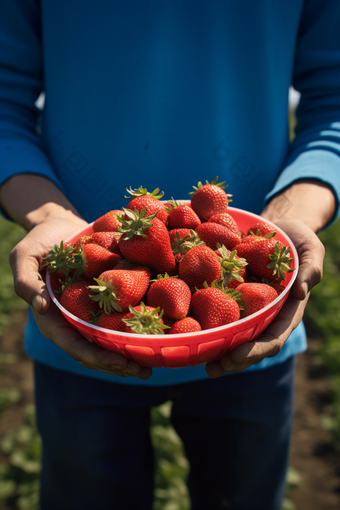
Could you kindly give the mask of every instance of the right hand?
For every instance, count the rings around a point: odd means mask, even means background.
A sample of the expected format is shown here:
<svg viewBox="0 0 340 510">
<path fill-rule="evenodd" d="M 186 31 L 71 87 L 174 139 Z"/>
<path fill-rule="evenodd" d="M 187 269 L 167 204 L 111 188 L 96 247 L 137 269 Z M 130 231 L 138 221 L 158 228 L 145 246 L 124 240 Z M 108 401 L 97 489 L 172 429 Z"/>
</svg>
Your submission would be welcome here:
<svg viewBox="0 0 340 510">
<path fill-rule="evenodd" d="M 86 340 L 82 335 L 72 328 L 60 312 L 52 303 L 46 286 L 40 274 L 39 269 L 43 263 L 43 259 L 54 244 L 59 245 L 61 240 L 65 240 L 73 234 L 86 226 L 87 222 L 71 213 L 64 217 L 50 217 L 36 226 L 15 246 L 10 255 L 10 264 L 13 272 L 15 293 L 30 305 L 38 327 L 42 334 L 61 348 L 86 368 L 98 370 L 113 375 L 125 377 L 136 377 L 142 379 L 148 379 L 152 373 L 152 368 L 143 367 L 120 354 L 102 349 Z"/>
</svg>

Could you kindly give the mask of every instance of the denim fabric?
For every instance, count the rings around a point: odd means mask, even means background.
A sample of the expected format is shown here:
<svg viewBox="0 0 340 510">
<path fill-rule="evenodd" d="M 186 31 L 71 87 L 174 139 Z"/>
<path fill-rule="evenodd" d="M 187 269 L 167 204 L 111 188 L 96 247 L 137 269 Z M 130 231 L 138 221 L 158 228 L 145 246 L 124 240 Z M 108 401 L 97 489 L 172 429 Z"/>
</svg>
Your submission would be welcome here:
<svg viewBox="0 0 340 510">
<path fill-rule="evenodd" d="M 118 385 L 53 369 L 40 363 L 35 362 L 36 396 L 38 427 L 43 439 L 43 461 L 41 499 L 41 510 L 92 510 L 99 507 L 103 510 L 152 510 L 154 468 L 152 447 L 149 434 L 150 408 L 171 399 L 173 403 L 171 421 L 182 439 L 191 467 L 188 483 L 193 510 L 221 509 L 244 510 L 280 510 L 285 481 L 292 421 L 294 357 L 281 364 L 259 371 L 237 374 L 217 379 L 163 387 L 147 387 Z"/>
</svg>

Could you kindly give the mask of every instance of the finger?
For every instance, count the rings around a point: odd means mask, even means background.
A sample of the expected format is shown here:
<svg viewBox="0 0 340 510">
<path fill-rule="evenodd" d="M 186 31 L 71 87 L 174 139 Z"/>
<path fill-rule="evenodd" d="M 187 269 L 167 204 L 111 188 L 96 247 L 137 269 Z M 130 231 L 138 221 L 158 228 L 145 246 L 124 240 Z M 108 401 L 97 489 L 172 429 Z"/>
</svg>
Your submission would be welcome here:
<svg viewBox="0 0 340 510">
<path fill-rule="evenodd" d="M 33 310 L 32 311 L 40 331 L 44 336 L 52 341 L 85 367 L 90 369 L 99 370 L 109 374 L 130 377 L 135 377 L 143 379 L 148 379 L 152 374 L 152 369 L 148 367 L 142 367 L 134 361 L 129 360 L 122 355 L 116 352 L 104 350 L 95 344 L 88 341 L 82 335 L 72 328 L 53 304 L 48 311 L 44 315 L 40 315 Z"/>
<path fill-rule="evenodd" d="M 321 281 L 323 273 L 323 263 L 325 252 L 324 246 L 317 237 L 313 233 L 313 237 L 299 247 L 299 261 L 300 263 L 297 277 L 293 285 L 292 290 L 296 298 L 300 300 L 304 300 L 313 287 Z"/>
<path fill-rule="evenodd" d="M 285 342 L 293 330 L 295 329 L 302 319 L 304 310 L 308 300 L 308 297 L 303 301 L 298 300 L 291 294 L 277 317 L 265 331 L 265 332 L 251 342 L 247 342 L 229 351 L 219 360 L 206 365 L 206 371 L 210 378 L 214 378 L 218 377 L 228 372 L 237 372 L 245 369 L 254 364 L 260 363 L 264 358 L 275 356 L 282 348 Z"/>
<path fill-rule="evenodd" d="M 30 244 L 24 239 L 11 251 L 9 259 L 14 279 L 14 288 L 17 295 L 23 299 L 36 310 L 35 311 L 40 314 L 46 313 L 50 305 L 51 301 L 46 285 L 39 272 L 39 260 L 34 256 L 30 255 Z"/>
</svg>

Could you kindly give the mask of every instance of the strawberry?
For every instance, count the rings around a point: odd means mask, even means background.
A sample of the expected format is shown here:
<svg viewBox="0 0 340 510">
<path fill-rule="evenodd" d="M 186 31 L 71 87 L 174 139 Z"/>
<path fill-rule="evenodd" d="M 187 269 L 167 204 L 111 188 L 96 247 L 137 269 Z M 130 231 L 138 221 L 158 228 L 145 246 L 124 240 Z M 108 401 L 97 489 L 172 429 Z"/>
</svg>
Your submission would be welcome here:
<svg viewBox="0 0 340 510">
<path fill-rule="evenodd" d="M 259 277 L 266 277 L 269 281 L 276 280 L 280 282 L 286 278 L 284 273 L 288 273 L 294 271 L 290 267 L 291 262 L 293 259 L 289 257 L 290 249 L 274 239 L 268 239 L 261 237 L 255 238 L 258 236 L 248 236 L 254 238 L 253 242 L 243 242 L 235 247 L 238 255 L 246 259 L 250 272 Z"/>
<path fill-rule="evenodd" d="M 169 235 L 172 249 L 174 255 L 180 254 L 184 255 L 188 251 L 195 246 L 205 245 L 205 242 L 201 240 L 198 235 L 195 231 L 191 229 L 191 230 L 183 228 L 184 229 L 174 229 L 169 231 Z"/>
<path fill-rule="evenodd" d="M 96 325 L 103 328 L 110 329 L 123 332 L 125 329 L 125 325 L 122 319 L 126 318 L 129 312 L 125 311 L 127 312 L 117 313 L 113 312 L 108 314 L 106 313 L 102 313 Z"/>
<path fill-rule="evenodd" d="M 133 197 L 127 205 L 127 209 L 133 210 L 137 210 L 139 213 L 144 207 L 146 209 L 146 213 L 148 216 L 157 213 L 157 218 L 161 221 L 166 225 L 168 220 L 168 213 L 165 207 L 165 203 L 159 202 L 159 199 L 165 194 L 162 191 L 158 196 L 157 193 L 159 192 L 159 188 L 157 188 L 151 193 L 148 192 L 146 188 L 141 187 L 132 191 L 131 187 L 129 191 L 127 188 L 128 193 Z M 124 219 L 129 219 L 126 215 Z"/>
<path fill-rule="evenodd" d="M 121 224 L 118 219 L 118 216 L 122 215 L 124 211 L 118 210 L 112 210 L 96 220 L 93 225 L 94 232 L 113 232 L 111 231 L 117 232 Z"/>
<path fill-rule="evenodd" d="M 237 224 L 233 217 L 228 213 L 218 213 L 220 214 L 215 214 L 208 219 L 208 222 L 216 223 L 221 225 L 236 233 L 237 235 L 241 235 Z"/>
<path fill-rule="evenodd" d="M 247 281 L 246 268 L 247 263 L 245 259 L 238 257 L 235 250 L 231 252 L 223 246 L 218 245 L 218 250 L 214 251 L 220 257 L 220 263 L 222 268 L 223 274 L 223 284 L 225 288 L 235 288 L 243 282 Z"/>
<path fill-rule="evenodd" d="M 147 268 L 140 267 L 138 270 L 115 269 L 103 272 L 99 277 L 94 279 L 98 285 L 94 285 L 89 287 L 92 291 L 98 293 L 92 296 L 93 300 L 99 303 L 99 307 L 104 309 L 105 313 L 110 313 L 113 311 L 120 312 L 128 310 L 130 305 L 134 306 L 138 304 L 148 289 L 150 274 Z"/>
<path fill-rule="evenodd" d="M 111 232 L 105 231 L 107 232 L 95 232 L 90 235 L 85 235 L 78 239 L 74 245 L 78 250 L 81 245 L 90 244 L 96 244 L 101 246 L 107 249 L 113 253 L 120 254 L 118 242 L 120 235 L 116 232 Z"/>
<path fill-rule="evenodd" d="M 169 277 L 167 273 L 165 276 L 158 275 L 157 281 L 152 282 L 147 295 L 147 299 L 148 305 L 155 308 L 159 306 L 167 317 L 177 320 L 183 319 L 187 314 L 189 310 L 191 298 L 191 291 L 187 284 L 182 280 L 178 279 L 175 277 Z"/>
<path fill-rule="evenodd" d="M 183 334 L 191 332 L 200 331 L 202 330 L 201 326 L 198 321 L 191 317 L 186 317 L 174 323 L 169 331 L 169 334 Z"/>
<path fill-rule="evenodd" d="M 97 313 L 99 309 L 98 304 L 91 299 L 91 291 L 89 288 L 89 283 L 86 281 L 78 281 L 70 284 L 66 286 L 59 300 L 60 304 L 71 313 L 80 319 L 86 322 L 90 322 Z"/>
<path fill-rule="evenodd" d="M 191 229 L 195 229 L 201 222 L 199 218 L 192 208 L 185 204 L 180 205 L 173 199 L 169 202 L 171 207 L 166 207 L 167 212 L 169 213 L 168 220 L 168 229 L 185 228 Z"/>
<path fill-rule="evenodd" d="M 229 198 L 231 195 L 226 194 L 224 190 L 227 186 L 221 186 L 226 182 L 217 183 L 218 178 L 216 177 L 210 184 L 207 180 L 204 186 L 200 181 L 196 188 L 194 185 L 195 192 L 188 193 L 193 195 L 191 199 L 191 206 L 202 221 L 207 221 L 215 214 L 227 212 L 229 202 Z"/>
<path fill-rule="evenodd" d="M 194 317 L 200 324 L 203 330 L 210 329 L 234 322 L 240 319 L 240 310 L 236 301 L 226 293 L 218 288 L 208 287 L 206 284 L 205 288 L 198 290 L 193 294 L 191 302 L 191 311 Z"/>
<path fill-rule="evenodd" d="M 124 330 L 125 332 L 141 334 L 164 334 L 164 329 L 171 329 L 167 325 L 163 323 L 162 317 L 163 315 L 163 311 L 159 313 L 159 308 L 154 308 L 146 305 L 141 301 L 141 305 L 137 306 L 134 309 L 131 305 L 129 308 L 130 313 L 123 319 L 125 326 Z"/>
<path fill-rule="evenodd" d="M 174 256 L 172 252 L 169 234 L 164 223 L 155 217 L 157 213 L 145 217 L 146 211 L 144 207 L 140 212 L 124 209 L 125 214 L 129 219 L 122 218 L 122 227 L 118 230 L 123 233 L 119 241 L 119 247 L 122 254 L 131 262 L 145 265 L 158 273 L 173 272 L 176 268 L 176 264 Z"/>
<path fill-rule="evenodd" d="M 242 304 L 244 309 L 242 312 L 242 317 L 246 317 L 260 310 L 265 307 L 273 301 L 278 297 L 276 290 L 270 286 L 263 283 L 242 283 L 237 288 L 237 292 L 241 293 L 242 300 Z"/>
<path fill-rule="evenodd" d="M 214 250 L 216 249 L 218 243 L 222 245 L 231 250 L 238 244 L 241 242 L 241 237 L 233 231 L 217 223 L 207 222 L 200 225 L 195 229 L 200 239 L 205 242 L 207 246 Z"/>
<path fill-rule="evenodd" d="M 121 260 L 121 256 L 111 252 L 105 248 L 96 244 L 87 244 L 80 247 L 79 251 L 73 255 L 74 262 L 74 266 L 77 270 L 78 274 L 90 279 L 94 278 L 104 271 L 111 269 Z"/>
<path fill-rule="evenodd" d="M 262 221 L 254 223 L 248 230 L 248 235 L 253 235 L 262 236 L 268 238 L 270 238 L 276 235 L 276 232 L 274 228 L 267 223 L 263 221 Z"/>
<path fill-rule="evenodd" d="M 275 289 L 278 295 L 280 295 L 285 289 L 285 287 L 282 280 L 280 283 L 278 280 L 269 281 L 268 279 L 264 277 L 260 278 L 261 277 L 252 276 L 249 280 L 250 282 L 255 283 L 263 283 L 269 285 L 274 289 Z"/>
<path fill-rule="evenodd" d="M 164 324 L 168 326 L 171 328 L 174 323 L 176 322 L 175 320 L 168 317 L 164 315 L 163 315 L 162 319 Z M 170 330 L 170 329 L 166 329 L 165 332 L 165 334 L 168 334 Z"/>
<path fill-rule="evenodd" d="M 221 267 L 218 256 L 209 247 L 201 245 L 193 248 L 186 253 L 179 264 L 179 277 L 186 282 L 192 292 L 194 292 L 196 288 L 203 288 L 205 280 L 210 284 L 215 280 L 221 278 Z"/>
</svg>

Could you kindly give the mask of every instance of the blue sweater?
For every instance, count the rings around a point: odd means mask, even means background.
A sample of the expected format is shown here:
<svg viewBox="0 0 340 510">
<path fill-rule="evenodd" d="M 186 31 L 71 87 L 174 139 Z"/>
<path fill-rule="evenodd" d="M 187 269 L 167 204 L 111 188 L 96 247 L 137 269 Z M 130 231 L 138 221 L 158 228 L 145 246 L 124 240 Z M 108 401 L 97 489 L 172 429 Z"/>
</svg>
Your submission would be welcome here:
<svg viewBox="0 0 340 510">
<path fill-rule="evenodd" d="M 266 201 L 301 178 L 312 178 L 330 184 L 338 199 L 340 191 L 340 2 L 336 0 L 244 0 L 233 2 L 225 0 L 201 1 L 165 0 L 95 1 L 2 0 L 0 15 L 0 184 L 17 173 L 39 173 L 56 183 L 87 221 L 92 221 L 106 212 L 126 204 L 126 187 L 162 188 L 166 198 L 188 198 L 188 193 L 199 180 L 211 180 L 217 175 L 229 184 L 228 192 L 233 194 L 233 206 L 260 213 Z M 37 360 L 60 369 L 124 384 L 172 384 L 206 377 L 204 366 L 181 369 L 156 369 L 148 381 L 115 377 L 86 369 L 41 335 L 30 316 L 26 334 L 26 350 Z M 291 336 L 279 354 L 249 369 L 256 370 L 279 363 L 305 348 L 304 330 L 301 325 Z M 290 84 L 301 92 L 296 138 L 291 147 L 288 142 L 287 101 Z M 36 128 L 38 113 L 34 103 L 42 90 L 47 94 L 39 133 Z M 284 197 L 277 217 L 282 216 L 290 204 Z"/>
</svg>

